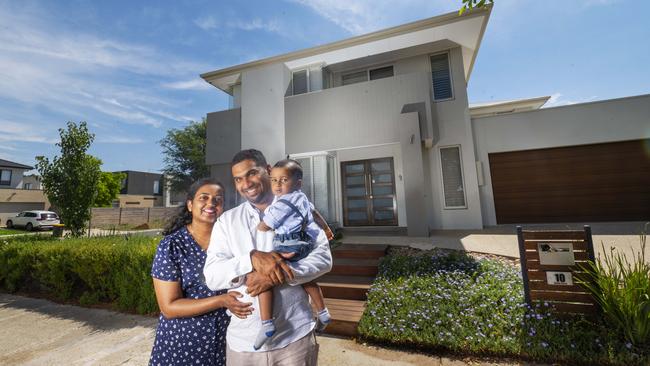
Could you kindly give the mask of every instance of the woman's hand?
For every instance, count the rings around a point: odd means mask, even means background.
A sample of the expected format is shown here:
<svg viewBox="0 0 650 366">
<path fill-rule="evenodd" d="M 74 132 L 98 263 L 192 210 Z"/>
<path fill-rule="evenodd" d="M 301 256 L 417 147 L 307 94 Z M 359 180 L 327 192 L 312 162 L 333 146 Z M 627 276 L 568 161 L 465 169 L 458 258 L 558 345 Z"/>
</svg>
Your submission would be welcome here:
<svg viewBox="0 0 650 366">
<path fill-rule="evenodd" d="M 231 313 L 239 318 L 244 319 L 249 315 L 251 315 L 254 309 L 251 307 L 252 303 L 245 303 L 238 300 L 240 298 L 244 295 L 236 291 L 231 291 L 221 296 L 223 302 L 223 306 L 227 308 Z"/>
</svg>

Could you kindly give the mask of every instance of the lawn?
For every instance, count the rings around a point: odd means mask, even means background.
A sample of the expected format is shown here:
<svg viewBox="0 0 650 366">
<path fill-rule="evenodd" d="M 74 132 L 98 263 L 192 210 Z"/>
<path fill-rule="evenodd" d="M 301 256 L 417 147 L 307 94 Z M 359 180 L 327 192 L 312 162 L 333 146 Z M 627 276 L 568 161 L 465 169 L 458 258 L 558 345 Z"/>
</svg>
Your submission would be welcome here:
<svg viewBox="0 0 650 366">
<path fill-rule="evenodd" d="M 4 228 L 0 228 L 0 236 L 11 235 L 22 234 L 26 234 L 27 232 L 23 230 L 11 229 Z"/>
</svg>

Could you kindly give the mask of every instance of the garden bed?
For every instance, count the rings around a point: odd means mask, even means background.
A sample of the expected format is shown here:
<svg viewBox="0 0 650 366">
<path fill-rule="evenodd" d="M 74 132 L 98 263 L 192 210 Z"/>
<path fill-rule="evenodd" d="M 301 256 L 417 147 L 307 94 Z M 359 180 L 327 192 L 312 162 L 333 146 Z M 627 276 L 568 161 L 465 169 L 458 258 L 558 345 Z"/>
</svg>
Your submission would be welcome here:
<svg viewBox="0 0 650 366">
<path fill-rule="evenodd" d="M 530 308 L 525 304 L 520 269 L 515 262 L 508 259 L 487 258 L 464 253 L 444 250 L 422 251 L 400 249 L 392 251 L 380 264 L 379 274 L 370 291 L 366 310 L 359 324 L 359 335 L 365 340 L 428 351 L 507 357 L 516 357 L 543 362 L 561 362 L 572 364 L 650 365 L 650 351 L 632 346 L 598 319 L 589 319 L 581 317 L 556 318 L 551 308 L 542 304 Z"/>
</svg>

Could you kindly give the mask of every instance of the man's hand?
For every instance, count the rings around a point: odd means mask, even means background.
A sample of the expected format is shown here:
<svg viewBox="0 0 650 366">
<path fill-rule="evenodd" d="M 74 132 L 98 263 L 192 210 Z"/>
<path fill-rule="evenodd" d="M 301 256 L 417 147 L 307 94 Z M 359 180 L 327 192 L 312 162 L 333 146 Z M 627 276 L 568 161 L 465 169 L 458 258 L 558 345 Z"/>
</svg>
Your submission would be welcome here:
<svg viewBox="0 0 650 366">
<path fill-rule="evenodd" d="M 281 255 L 276 252 L 261 252 L 254 249 L 251 253 L 251 261 L 254 270 L 258 272 L 263 276 L 267 277 L 272 281 L 273 285 L 279 285 L 285 281 L 285 275 L 290 280 L 294 280 L 294 275 L 292 270 L 284 260 Z"/>
<path fill-rule="evenodd" d="M 272 289 L 275 285 L 269 277 L 265 276 L 258 272 L 254 271 L 246 274 L 246 279 L 247 293 L 254 297 L 258 295 L 262 292 Z"/>
</svg>

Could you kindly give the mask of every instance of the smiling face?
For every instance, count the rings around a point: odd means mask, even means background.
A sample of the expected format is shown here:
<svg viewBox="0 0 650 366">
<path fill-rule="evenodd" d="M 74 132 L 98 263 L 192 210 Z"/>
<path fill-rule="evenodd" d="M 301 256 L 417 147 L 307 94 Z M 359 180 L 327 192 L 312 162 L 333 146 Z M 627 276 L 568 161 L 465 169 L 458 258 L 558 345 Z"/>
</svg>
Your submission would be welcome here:
<svg viewBox="0 0 650 366">
<path fill-rule="evenodd" d="M 206 184 L 199 188 L 191 201 L 187 201 L 187 208 L 192 214 L 192 223 L 199 223 L 214 224 L 219 216 L 223 213 L 224 207 L 224 194 L 223 190 L 220 186 L 213 184 Z"/>
<path fill-rule="evenodd" d="M 302 179 L 296 179 L 287 168 L 283 167 L 274 167 L 271 171 L 270 178 L 271 184 L 271 188 L 274 195 L 279 196 L 287 194 L 295 191 L 301 188 Z"/>
<path fill-rule="evenodd" d="M 239 194 L 248 201 L 260 209 L 264 209 L 271 202 L 273 197 L 271 193 L 269 174 L 269 167 L 258 166 L 254 160 L 246 159 L 232 166 L 231 170 L 233 177 L 235 187 Z"/>
</svg>

